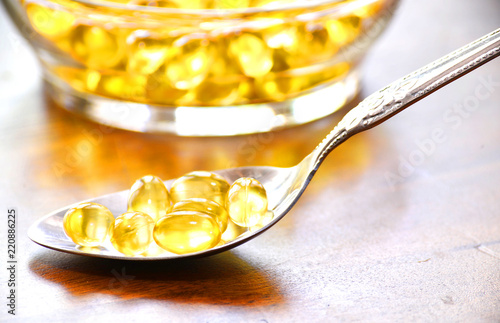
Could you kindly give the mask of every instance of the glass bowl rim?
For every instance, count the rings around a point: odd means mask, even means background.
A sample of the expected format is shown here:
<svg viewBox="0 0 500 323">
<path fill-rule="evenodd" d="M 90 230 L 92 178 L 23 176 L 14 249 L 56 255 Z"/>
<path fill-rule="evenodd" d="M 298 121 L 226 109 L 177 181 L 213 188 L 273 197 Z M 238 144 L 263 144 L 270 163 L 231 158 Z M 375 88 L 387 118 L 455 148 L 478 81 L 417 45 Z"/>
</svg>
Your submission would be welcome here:
<svg viewBox="0 0 500 323">
<path fill-rule="evenodd" d="M 304 9 L 312 9 L 337 3 L 335 7 L 336 11 L 352 10 L 373 3 L 378 2 L 383 0 L 320 0 L 298 1 L 291 3 L 287 3 L 280 5 L 265 7 L 238 8 L 230 9 L 183 9 L 175 8 L 153 7 L 138 5 L 125 4 L 103 0 L 99 1 L 93 0 L 71 0 L 88 8 L 104 8 L 110 10 L 118 10 L 127 12 L 131 12 L 135 15 L 140 14 L 166 14 L 182 16 L 190 16 L 204 18 L 221 18 L 234 16 L 249 15 L 268 13 L 277 13 L 291 10 Z M 32 0 L 31 3 L 44 3 L 67 10 L 67 6 L 55 0 Z"/>
</svg>

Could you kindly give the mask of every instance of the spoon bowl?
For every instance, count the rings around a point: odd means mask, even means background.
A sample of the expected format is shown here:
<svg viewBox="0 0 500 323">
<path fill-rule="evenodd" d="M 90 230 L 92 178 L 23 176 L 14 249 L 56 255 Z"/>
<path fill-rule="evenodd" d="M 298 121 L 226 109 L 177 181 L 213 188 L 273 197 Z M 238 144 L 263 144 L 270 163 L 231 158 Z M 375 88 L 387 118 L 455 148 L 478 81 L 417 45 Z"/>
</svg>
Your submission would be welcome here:
<svg viewBox="0 0 500 323">
<path fill-rule="evenodd" d="M 262 183 L 268 194 L 269 210 L 273 212 L 272 220 L 259 229 L 247 232 L 224 244 L 210 249 L 194 253 L 179 255 L 158 249 L 143 256 L 133 257 L 124 255 L 115 250 L 109 242 L 98 248 L 87 248 L 77 247 L 65 234 L 63 228 L 63 218 L 66 211 L 74 205 L 70 205 L 41 218 L 30 227 L 28 234 L 33 241 L 45 247 L 64 252 L 96 257 L 129 260 L 161 260 L 208 256 L 231 249 L 254 238 L 267 230 L 283 218 L 298 200 L 326 156 L 336 147 L 352 136 L 382 123 L 421 99 L 500 55 L 500 28 L 489 34 L 398 80 L 369 96 L 347 113 L 339 123 L 313 151 L 294 167 L 284 168 L 263 166 L 255 167 L 243 167 L 214 171 L 232 182 L 241 177 L 252 177 Z M 125 213 L 129 190 L 125 190 L 85 201 L 98 203 L 107 206 L 113 214 Z M 169 180 L 164 183 L 169 187 L 174 180 Z"/>
</svg>

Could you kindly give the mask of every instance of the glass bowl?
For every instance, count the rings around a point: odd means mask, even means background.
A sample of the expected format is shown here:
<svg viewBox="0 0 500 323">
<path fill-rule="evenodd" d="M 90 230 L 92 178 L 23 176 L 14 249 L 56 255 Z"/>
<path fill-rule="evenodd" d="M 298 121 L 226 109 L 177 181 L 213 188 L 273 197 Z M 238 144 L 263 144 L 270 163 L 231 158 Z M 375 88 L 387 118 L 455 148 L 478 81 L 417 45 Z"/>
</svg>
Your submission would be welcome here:
<svg viewBox="0 0 500 323">
<path fill-rule="evenodd" d="M 147 132 L 165 132 L 189 136 L 221 136 L 263 132 L 309 122 L 333 113 L 351 100 L 359 90 L 359 63 L 392 16 L 398 0 L 340 0 L 320 1 L 260 0 L 87 0 L 7 0 L 6 6 L 17 27 L 34 48 L 43 68 L 48 92 L 59 105 L 100 123 L 128 130 Z"/>
</svg>

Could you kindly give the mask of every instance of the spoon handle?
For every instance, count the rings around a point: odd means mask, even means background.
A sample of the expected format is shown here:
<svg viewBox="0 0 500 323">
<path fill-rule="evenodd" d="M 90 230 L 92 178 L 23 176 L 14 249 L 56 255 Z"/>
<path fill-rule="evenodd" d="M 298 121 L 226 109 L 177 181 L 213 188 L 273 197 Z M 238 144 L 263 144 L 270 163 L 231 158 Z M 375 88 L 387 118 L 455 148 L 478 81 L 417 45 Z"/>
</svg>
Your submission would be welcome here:
<svg viewBox="0 0 500 323">
<path fill-rule="evenodd" d="M 312 153 L 312 170 L 315 171 L 328 154 L 337 146 L 355 134 L 371 128 L 387 120 L 416 102 L 439 89 L 500 55 L 500 28 L 491 33 L 437 60 L 398 80 L 369 96 L 348 112 L 335 128 L 331 131 Z"/>
</svg>

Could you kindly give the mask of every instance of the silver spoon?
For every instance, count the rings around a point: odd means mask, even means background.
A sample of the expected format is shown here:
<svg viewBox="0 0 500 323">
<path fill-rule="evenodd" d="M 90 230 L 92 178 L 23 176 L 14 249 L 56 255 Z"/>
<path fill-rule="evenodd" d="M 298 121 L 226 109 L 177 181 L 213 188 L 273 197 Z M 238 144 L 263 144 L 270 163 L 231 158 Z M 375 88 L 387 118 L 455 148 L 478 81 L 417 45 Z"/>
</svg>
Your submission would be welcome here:
<svg viewBox="0 0 500 323">
<path fill-rule="evenodd" d="M 96 257 L 129 260 L 160 260 L 207 256 L 215 254 L 231 249 L 256 237 L 280 221 L 298 200 L 322 162 L 332 150 L 352 136 L 380 124 L 431 93 L 500 55 L 500 28 L 493 32 L 400 79 L 368 97 L 350 111 L 316 148 L 296 166 L 288 168 L 266 167 L 242 167 L 215 171 L 231 182 L 241 177 L 253 177 L 263 184 L 268 194 L 269 208 L 274 214 L 273 219 L 258 230 L 250 231 L 223 245 L 207 250 L 189 254 L 179 255 L 164 251 L 148 256 L 131 257 L 121 254 L 109 244 L 99 248 L 87 249 L 77 247 L 64 233 L 62 223 L 64 215 L 71 205 L 56 211 L 40 219 L 30 227 L 28 234 L 31 240 L 45 247 L 64 252 Z M 127 190 L 87 200 L 105 205 L 115 214 L 120 214 L 126 211 L 128 191 Z M 169 186 L 174 180 L 164 182 Z"/>
</svg>

